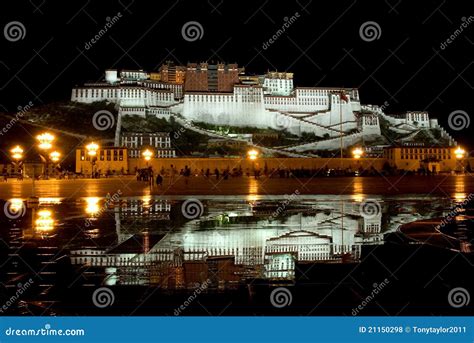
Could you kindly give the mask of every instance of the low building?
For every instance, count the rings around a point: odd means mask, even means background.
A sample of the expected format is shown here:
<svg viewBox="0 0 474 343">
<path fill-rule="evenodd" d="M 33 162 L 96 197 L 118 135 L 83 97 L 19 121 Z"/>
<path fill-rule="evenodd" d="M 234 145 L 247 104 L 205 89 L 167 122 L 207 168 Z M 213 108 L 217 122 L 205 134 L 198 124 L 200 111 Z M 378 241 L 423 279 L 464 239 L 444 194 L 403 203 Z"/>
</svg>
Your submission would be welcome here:
<svg viewBox="0 0 474 343">
<path fill-rule="evenodd" d="M 45 173 L 51 177 L 57 176 L 61 172 L 57 167 L 61 168 L 59 163 L 49 163 L 46 165 L 40 161 L 25 161 L 19 165 L 15 165 L 11 163 L 1 163 L 0 167 L 2 171 L 2 175 L 5 174 L 9 177 L 17 177 L 22 174 L 24 178 L 34 178 L 42 177 Z"/>
<path fill-rule="evenodd" d="M 462 169 L 462 164 L 456 157 L 454 152 L 457 147 L 426 146 L 419 144 L 412 144 L 398 147 L 389 147 L 384 150 L 384 156 L 391 167 L 394 167 L 401 170 L 416 171 L 423 169 L 433 173 L 442 172 L 449 172 Z"/>
<path fill-rule="evenodd" d="M 127 149 L 124 147 L 102 147 L 97 150 L 96 156 L 92 157 L 88 155 L 86 147 L 82 147 L 76 150 L 76 173 L 81 173 L 89 176 L 92 172 L 99 172 L 101 175 L 112 174 L 125 174 L 128 170 L 128 158 Z"/>
<path fill-rule="evenodd" d="M 154 151 L 154 158 L 172 158 L 176 157 L 175 149 L 172 148 L 171 143 L 171 139 L 169 133 L 164 132 L 152 133 L 146 133 L 126 132 L 121 135 L 121 145 L 128 148 L 128 158 L 141 158 L 141 152 L 147 148 Z"/>
</svg>

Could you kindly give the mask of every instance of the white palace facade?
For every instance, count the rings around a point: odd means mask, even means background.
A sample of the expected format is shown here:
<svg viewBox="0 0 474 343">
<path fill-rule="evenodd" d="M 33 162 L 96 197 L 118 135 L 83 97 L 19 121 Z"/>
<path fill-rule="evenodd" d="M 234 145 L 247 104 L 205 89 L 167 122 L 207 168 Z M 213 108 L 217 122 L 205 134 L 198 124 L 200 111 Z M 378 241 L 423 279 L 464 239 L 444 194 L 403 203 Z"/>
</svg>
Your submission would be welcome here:
<svg viewBox="0 0 474 343">
<path fill-rule="evenodd" d="M 164 119 L 175 114 L 181 115 L 187 120 L 204 122 L 212 124 L 239 126 L 251 126 L 263 128 L 286 129 L 291 133 L 313 132 L 318 135 L 338 136 L 340 131 L 331 127 L 339 124 L 342 117 L 344 132 L 358 127 L 357 113 L 361 111 L 358 89 L 349 88 L 293 87 L 293 73 L 270 72 L 255 78 L 256 82 L 248 83 L 232 83 L 232 92 L 204 91 L 186 91 L 184 83 L 167 82 L 151 78 L 151 74 L 143 71 L 128 71 L 106 70 L 104 81 L 85 84 L 72 89 L 71 101 L 86 103 L 105 101 L 117 104 L 120 115 L 153 115 Z M 346 101 L 341 101 L 341 90 L 346 95 Z M 379 132 L 378 125 L 374 125 L 375 133 Z"/>
<path fill-rule="evenodd" d="M 88 103 L 103 101 L 116 103 L 120 115 L 150 115 L 167 119 L 174 115 L 182 117 L 189 122 L 204 122 L 209 124 L 245 127 L 270 128 L 287 131 L 297 135 L 308 132 L 320 137 L 335 138 L 341 135 L 358 137 L 381 134 L 379 118 L 387 115 L 374 106 L 361 106 L 358 88 L 295 87 L 293 83 L 293 74 L 285 72 L 269 72 L 264 75 L 254 76 L 236 75 L 238 68 L 227 68 L 220 64 L 214 69 L 203 63 L 197 73 L 195 64 L 188 68 L 181 66 L 178 74 L 171 79 L 168 68 L 165 77 L 158 73 L 149 73 L 142 70 L 136 71 L 127 71 L 107 70 L 103 82 L 88 83 L 72 89 L 71 100 L 75 102 Z M 397 124 L 404 123 L 409 125 L 408 129 L 438 127 L 436 120 L 430 120 L 426 112 L 408 112 L 403 120 L 388 117 Z"/>
</svg>

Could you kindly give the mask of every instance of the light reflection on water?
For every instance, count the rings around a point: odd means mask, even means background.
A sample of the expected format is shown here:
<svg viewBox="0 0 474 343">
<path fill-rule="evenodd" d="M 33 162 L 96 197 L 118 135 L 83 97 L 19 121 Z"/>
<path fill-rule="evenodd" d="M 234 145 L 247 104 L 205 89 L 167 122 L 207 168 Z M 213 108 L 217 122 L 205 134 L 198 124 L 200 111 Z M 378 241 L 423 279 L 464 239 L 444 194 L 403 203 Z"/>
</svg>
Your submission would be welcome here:
<svg viewBox="0 0 474 343">
<path fill-rule="evenodd" d="M 102 200 L 98 197 L 88 197 L 84 200 L 86 201 L 86 205 L 85 210 L 86 214 L 92 215 L 92 216 L 96 215 L 99 211 L 100 210 L 99 205 L 99 201 Z"/>
<path fill-rule="evenodd" d="M 402 224 L 425 218 L 440 217 L 451 207 L 451 200 L 444 198 L 408 197 L 400 198 L 374 197 L 370 198 L 379 204 L 379 210 L 368 216 L 361 213 L 361 203 L 368 199 L 359 195 L 340 196 L 299 196 L 294 200 L 288 202 L 288 196 L 279 198 L 257 195 L 238 197 L 214 197 L 201 200 L 204 210 L 200 218 L 193 220 L 186 219 L 181 212 L 181 205 L 184 200 L 176 197 L 162 198 L 147 195 L 142 197 L 131 197 L 109 202 L 104 198 L 88 197 L 72 203 L 52 198 L 41 201 L 37 208 L 30 209 L 33 220 L 38 246 L 42 246 L 41 240 L 53 239 L 60 248 L 67 244 L 68 248 L 64 253 L 75 268 L 87 267 L 102 275 L 98 282 L 110 285 L 155 285 L 165 289 L 190 288 L 214 275 L 217 288 L 232 288 L 247 280 L 260 279 L 273 283 L 282 281 L 294 282 L 298 266 L 318 264 L 336 264 L 359 263 L 363 246 L 384 244 L 384 233 L 393 231 Z M 467 194 L 456 194 L 454 202 L 466 198 Z M 29 237 L 30 227 L 24 227 L 24 235 Z M 47 236 L 54 231 L 54 239 Z"/>
<path fill-rule="evenodd" d="M 52 211 L 48 209 L 42 209 L 37 212 L 37 218 L 35 221 L 35 230 L 40 233 L 49 232 L 53 230 L 54 228 L 54 221 Z"/>
</svg>

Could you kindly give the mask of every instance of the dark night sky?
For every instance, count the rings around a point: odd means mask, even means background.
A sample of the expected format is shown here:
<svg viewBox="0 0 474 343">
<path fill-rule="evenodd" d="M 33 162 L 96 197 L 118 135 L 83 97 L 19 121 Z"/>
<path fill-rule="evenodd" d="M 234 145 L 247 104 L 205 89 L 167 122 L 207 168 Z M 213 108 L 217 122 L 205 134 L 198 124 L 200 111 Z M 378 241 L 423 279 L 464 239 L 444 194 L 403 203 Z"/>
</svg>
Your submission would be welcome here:
<svg viewBox="0 0 474 343">
<path fill-rule="evenodd" d="M 30 101 L 36 104 L 68 99 L 71 87 L 82 82 L 101 78 L 105 68 L 118 68 L 154 70 L 165 60 L 172 59 L 179 63 L 202 60 L 236 62 L 252 74 L 274 69 L 294 72 L 296 84 L 302 86 L 331 86 L 360 87 L 360 95 L 363 103 L 388 104 L 387 113 L 396 113 L 408 110 L 427 110 L 448 129 L 447 118 L 452 111 L 461 110 L 474 114 L 473 95 L 473 67 L 474 21 L 443 51 L 440 46 L 472 13 L 472 0 L 458 1 L 416 1 L 417 7 L 412 6 L 415 1 L 311 1 L 307 0 L 289 1 L 140 1 L 136 0 L 106 1 L 50 1 L 32 0 L 11 2 L 2 4 L 1 28 L 11 21 L 20 21 L 25 26 L 26 34 L 23 40 L 9 42 L 0 35 L 1 67 L 0 109 L 12 111 Z M 202 39 L 192 42 L 184 41 L 180 29 L 187 21 L 198 21 L 205 31 Z M 368 43 L 359 36 L 359 27 L 366 21 L 376 21 L 382 30 L 379 39 Z M 104 26 L 107 17 L 114 17 L 120 11 L 123 17 L 88 51 L 83 46 Z M 296 11 L 300 16 L 282 36 L 265 51 L 261 47 L 282 26 L 285 17 L 291 17 Z M 449 130 L 462 143 L 467 144 L 474 127 L 472 122 L 469 128 L 457 132 Z"/>
</svg>

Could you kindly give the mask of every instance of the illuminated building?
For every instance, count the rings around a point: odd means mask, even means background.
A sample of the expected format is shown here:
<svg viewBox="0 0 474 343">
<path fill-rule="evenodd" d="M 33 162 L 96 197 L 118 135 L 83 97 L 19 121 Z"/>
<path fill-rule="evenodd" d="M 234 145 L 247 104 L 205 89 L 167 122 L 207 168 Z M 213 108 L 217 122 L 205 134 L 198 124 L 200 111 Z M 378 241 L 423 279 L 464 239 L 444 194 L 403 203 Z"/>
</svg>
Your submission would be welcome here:
<svg viewBox="0 0 474 343">
<path fill-rule="evenodd" d="M 390 166 L 409 171 L 416 171 L 420 169 L 424 169 L 431 172 L 450 172 L 456 170 L 458 161 L 455 156 L 456 147 L 425 146 L 421 144 L 409 145 L 397 147 L 389 147 L 385 149 L 384 156 L 387 160 Z"/>
<path fill-rule="evenodd" d="M 437 129 L 442 139 L 450 146 L 456 145 L 455 141 L 438 123 L 437 119 L 430 118 L 428 112 L 410 111 L 401 116 L 386 114 L 383 108 L 375 105 L 361 105 L 358 88 L 324 87 L 303 87 L 294 85 L 292 72 L 270 71 L 262 75 L 243 75 L 243 69 L 236 64 L 214 63 L 190 63 L 186 66 L 179 66 L 167 61 L 157 72 L 148 73 L 142 70 L 107 70 L 103 82 L 86 83 L 84 86 L 72 88 L 71 100 L 84 103 L 91 103 L 99 101 L 108 101 L 118 104 L 118 115 L 152 116 L 168 120 L 172 117 L 189 122 L 203 122 L 209 124 L 242 127 L 250 126 L 258 128 L 281 130 L 300 136 L 305 133 L 311 133 L 325 139 L 286 148 L 285 151 L 297 153 L 320 150 L 332 150 L 350 147 L 363 141 L 381 135 L 380 123 L 382 119 L 390 125 L 390 129 L 397 133 L 408 133 L 423 129 Z"/>
<path fill-rule="evenodd" d="M 76 150 L 76 173 L 91 174 L 91 159 L 94 158 L 94 171 L 98 172 L 102 175 L 109 173 L 123 174 L 127 173 L 128 167 L 128 160 L 127 149 L 123 147 L 104 147 L 100 147 L 97 151 L 95 156 L 90 156 L 85 146 Z"/>
<path fill-rule="evenodd" d="M 185 85 L 185 92 L 233 92 L 233 86 L 239 82 L 239 69 L 237 64 L 225 64 L 221 63 L 217 64 L 201 63 L 189 63 L 186 68 Z"/>
<path fill-rule="evenodd" d="M 171 144 L 171 139 L 169 133 L 164 132 L 156 133 L 145 133 L 123 132 L 121 136 L 121 145 L 128 148 L 128 158 L 139 158 L 142 150 L 145 148 L 153 148 L 154 154 L 154 158 L 167 158 L 176 157 L 176 153 Z"/>
</svg>

